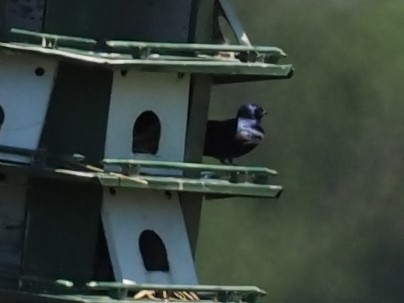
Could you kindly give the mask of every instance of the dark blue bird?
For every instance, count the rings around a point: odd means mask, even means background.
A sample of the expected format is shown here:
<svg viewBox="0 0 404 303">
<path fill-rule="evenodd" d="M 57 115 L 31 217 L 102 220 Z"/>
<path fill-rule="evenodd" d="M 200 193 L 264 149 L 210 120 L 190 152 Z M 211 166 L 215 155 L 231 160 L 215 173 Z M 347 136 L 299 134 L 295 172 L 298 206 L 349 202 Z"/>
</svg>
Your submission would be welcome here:
<svg viewBox="0 0 404 303">
<path fill-rule="evenodd" d="M 204 149 L 204 155 L 216 158 L 223 164 L 233 164 L 233 158 L 236 158 L 246 154 L 255 148 L 264 138 L 264 131 L 261 125 L 261 120 L 267 113 L 260 105 L 254 104 L 244 104 L 238 110 L 236 118 L 222 121 L 217 121 L 209 120 L 207 124 Z"/>
</svg>

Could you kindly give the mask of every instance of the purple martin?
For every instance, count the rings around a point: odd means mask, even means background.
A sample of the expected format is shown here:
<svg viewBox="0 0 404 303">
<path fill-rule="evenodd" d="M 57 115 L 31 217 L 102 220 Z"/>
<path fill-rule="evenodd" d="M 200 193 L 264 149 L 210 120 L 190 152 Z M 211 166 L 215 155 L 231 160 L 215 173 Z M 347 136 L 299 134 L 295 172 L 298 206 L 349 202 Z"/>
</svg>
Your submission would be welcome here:
<svg viewBox="0 0 404 303">
<path fill-rule="evenodd" d="M 236 118 L 220 121 L 209 120 L 207 124 L 204 149 L 204 155 L 216 158 L 223 164 L 233 164 L 233 159 L 244 155 L 254 149 L 264 138 L 264 130 L 261 125 L 261 120 L 268 113 L 259 105 L 250 103 L 242 105 L 237 112 Z"/>
</svg>

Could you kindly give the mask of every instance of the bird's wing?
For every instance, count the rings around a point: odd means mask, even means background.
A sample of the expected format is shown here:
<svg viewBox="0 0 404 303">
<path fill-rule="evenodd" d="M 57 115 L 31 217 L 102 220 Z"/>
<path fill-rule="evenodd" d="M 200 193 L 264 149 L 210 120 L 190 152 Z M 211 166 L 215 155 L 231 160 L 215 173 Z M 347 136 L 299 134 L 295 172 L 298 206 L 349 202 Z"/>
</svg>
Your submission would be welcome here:
<svg viewBox="0 0 404 303">
<path fill-rule="evenodd" d="M 209 156 L 220 157 L 226 155 L 230 146 L 236 135 L 237 125 L 237 119 L 229 119 L 231 120 L 218 121 L 210 120 L 207 124 L 206 134 L 205 139 L 205 143 L 204 154 Z"/>
</svg>

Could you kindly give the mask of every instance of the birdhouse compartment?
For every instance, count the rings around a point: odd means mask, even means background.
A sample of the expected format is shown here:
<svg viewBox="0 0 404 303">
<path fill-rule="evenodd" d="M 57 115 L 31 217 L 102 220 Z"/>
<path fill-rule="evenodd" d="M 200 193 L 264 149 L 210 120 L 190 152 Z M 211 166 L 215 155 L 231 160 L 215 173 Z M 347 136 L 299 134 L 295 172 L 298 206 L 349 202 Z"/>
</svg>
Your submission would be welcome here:
<svg viewBox="0 0 404 303">
<path fill-rule="evenodd" d="M 47 59 L 28 55 L 0 53 L 0 145 L 30 149 L 34 150 L 37 149 L 44 123 L 50 96 L 53 86 L 54 78 L 57 67 L 57 62 L 51 59 Z M 0 160 L 23 162 L 29 162 L 28 158 L 19 156 L 0 153 Z"/>
<path fill-rule="evenodd" d="M 170 161 L 183 161 L 184 155 L 188 110 L 189 76 L 180 77 L 175 73 L 154 73 L 131 70 L 125 74 L 117 70 L 114 74 L 110 102 L 105 151 L 105 158 L 120 159 L 148 159 Z"/>
<path fill-rule="evenodd" d="M 131 280 L 137 283 L 190 284 L 196 284 L 197 280 L 183 216 L 179 201 L 178 194 L 148 190 L 135 190 L 120 188 L 111 190 L 107 188 L 104 191 L 102 210 L 102 218 L 107 242 L 116 281 L 121 281 L 125 279 Z"/>
</svg>

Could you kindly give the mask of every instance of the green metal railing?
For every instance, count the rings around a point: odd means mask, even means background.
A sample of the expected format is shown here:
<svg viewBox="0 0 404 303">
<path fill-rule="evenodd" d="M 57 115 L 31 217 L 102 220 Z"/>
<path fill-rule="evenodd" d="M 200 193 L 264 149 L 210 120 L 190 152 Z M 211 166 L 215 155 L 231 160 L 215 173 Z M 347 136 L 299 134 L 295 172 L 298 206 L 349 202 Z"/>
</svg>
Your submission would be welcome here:
<svg viewBox="0 0 404 303">
<path fill-rule="evenodd" d="M 268 184 L 270 177 L 276 175 L 276 171 L 260 167 L 252 167 L 173 162 L 136 160 L 120 160 L 106 159 L 101 162 L 105 165 L 119 167 L 118 171 L 114 169 L 97 167 L 83 163 L 85 157 L 80 155 L 57 155 L 41 150 L 37 151 L 0 145 L 0 152 L 29 157 L 31 165 L 0 163 L 0 170 L 24 170 L 27 174 L 49 178 L 64 179 L 81 182 L 96 182 L 106 187 L 118 187 L 131 188 L 200 193 L 205 195 L 209 198 L 219 198 L 233 196 L 240 196 L 264 198 L 278 198 L 282 192 L 282 186 Z M 158 170 L 165 170 L 163 174 Z M 149 174 L 143 173 L 144 169 Z"/>
<path fill-rule="evenodd" d="M 0 289 L 0 301 L 7 300 L 11 301 L 28 299 L 29 302 L 109 302 L 139 302 L 151 301 L 139 296 L 143 293 L 148 291 L 155 294 L 153 301 L 187 302 L 192 301 L 215 302 L 243 302 L 254 303 L 268 293 L 256 286 L 248 286 L 198 285 L 164 284 L 138 284 L 134 282 L 129 283 L 113 282 L 91 281 L 84 284 L 76 284 L 72 281 L 64 279 L 47 279 L 35 276 L 24 276 L 12 276 L 16 287 L 11 287 L 7 289 Z M 175 294 L 185 294 L 182 299 L 173 299 Z M 3 281 L 5 276 L 0 273 L 0 280 Z M 10 276 L 6 278 L 10 281 Z"/>
<path fill-rule="evenodd" d="M 0 49 L 31 53 L 46 56 L 55 57 L 65 60 L 73 60 L 88 64 L 96 64 L 119 68 L 133 68 L 157 72 L 169 72 L 207 74 L 213 75 L 213 83 L 227 83 L 231 82 L 288 78 L 293 75 L 293 67 L 289 64 L 277 64 L 278 60 L 287 55 L 278 47 L 241 45 L 201 44 L 179 43 L 159 43 L 132 41 L 97 41 L 93 39 L 57 35 L 46 33 L 40 33 L 17 29 L 12 29 L 9 35 L 9 42 L 0 42 Z M 231 56 L 223 56 L 223 53 L 231 53 Z"/>
</svg>

